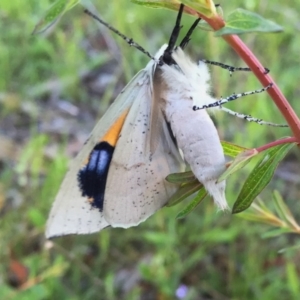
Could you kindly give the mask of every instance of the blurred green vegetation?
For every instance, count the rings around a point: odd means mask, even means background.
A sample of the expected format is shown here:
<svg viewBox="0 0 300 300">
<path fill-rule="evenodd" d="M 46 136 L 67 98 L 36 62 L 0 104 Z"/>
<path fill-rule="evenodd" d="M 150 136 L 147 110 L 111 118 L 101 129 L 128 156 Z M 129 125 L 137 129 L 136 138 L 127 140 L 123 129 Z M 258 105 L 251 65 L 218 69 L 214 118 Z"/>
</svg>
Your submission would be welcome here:
<svg viewBox="0 0 300 300">
<path fill-rule="evenodd" d="M 264 240 L 261 235 L 268 230 L 269 226 L 243 220 L 235 215 L 217 213 L 211 201 L 206 200 L 185 219 L 176 220 L 175 216 L 186 204 L 163 209 L 138 227 L 127 229 L 108 229 L 96 234 L 85 236 L 67 236 L 48 243 L 44 237 L 45 224 L 52 202 L 72 156 L 78 151 L 96 121 L 105 111 L 112 100 L 131 77 L 148 62 L 148 58 L 102 27 L 84 13 L 82 7 L 78 6 L 66 13 L 57 24 L 42 34 L 31 36 L 35 25 L 53 1 L 45 0 L 2 0 L 0 14 L 0 155 L 0 206 L 1 212 L 0 245 L 0 299 L 252 299 L 298 299 L 300 294 L 299 273 L 299 253 L 297 249 L 279 253 L 280 249 L 294 246 L 297 242 L 297 235 L 282 235 Z M 241 36 L 244 41 L 264 65 L 269 68 L 274 79 L 298 113 L 300 45 L 299 20 L 300 3 L 293 1 L 220 1 L 225 16 L 238 7 L 253 11 L 284 26 L 284 32 L 279 34 L 250 34 Z M 103 18 L 152 53 L 168 40 L 176 15 L 173 11 L 148 9 L 125 0 L 93 1 Z M 222 139 L 252 148 L 290 134 L 289 130 L 251 124 L 220 112 L 214 117 Z M 272 203 L 272 190 L 276 188 L 280 191 L 294 215 L 299 221 L 299 177 L 297 168 L 299 155 L 296 151 L 288 157 L 269 187 L 261 196 L 269 207 Z M 221 38 L 216 38 L 210 33 L 197 30 L 187 50 L 194 59 L 203 58 L 243 67 L 243 63 Z M 231 78 L 225 70 L 211 67 L 213 92 L 217 97 L 259 88 L 260 84 L 251 73 L 235 73 Z M 266 93 L 241 99 L 227 106 L 233 109 L 271 122 L 284 123 L 281 117 Z M 227 200 L 232 205 L 249 171 L 247 167 L 228 179 Z M 186 30 L 193 19 L 185 15 L 183 25 Z"/>
</svg>

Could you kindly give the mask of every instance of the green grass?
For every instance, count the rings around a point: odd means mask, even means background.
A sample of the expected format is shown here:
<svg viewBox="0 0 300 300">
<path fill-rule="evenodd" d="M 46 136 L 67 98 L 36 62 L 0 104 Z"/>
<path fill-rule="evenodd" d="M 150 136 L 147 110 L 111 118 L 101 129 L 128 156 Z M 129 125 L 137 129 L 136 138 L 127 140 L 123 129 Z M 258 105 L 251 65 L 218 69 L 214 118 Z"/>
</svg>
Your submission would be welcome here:
<svg viewBox="0 0 300 300">
<path fill-rule="evenodd" d="M 107 229 L 89 236 L 68 236 L 47 243 L 44 237 L 45 225 L 50 208 L 72 155 L 79 149 L 98 118 L 103 114 L 114 97 L 132 76 L 147 63 L 147 57 L 126 45 L 124 41 L 107 32 L 108 41 L 115 45 L 115 52 L 108 50 L 100 27 L 82 12 L 82 7 L 78 6 L 67 13 L 54 28 L 40 35 L 30 35 L 35 25 L 52 2 L 44 0 L 22 1 L 1 0 L 0 70 L 0 202 L 1 215 L 0 248 L 0 299 L 175 299 L 176 290 L 184 285 L 188 287 L 187 299 L 299 299 L 299 261 L 297 250 L 279 254 L 277 250 L 297 244 L 297 236 L 282 235 L 269 239 L 260 237 L 271 227 L 246 221 L 234 215 L 217 213 L 211 201 L 206 200 L 185 219 L 176 220 L 175 216 L 184 207 L 184 203 L 171 208 L 164 208 L 138 227 L 127 229 Z M 286 29 L 281 34 L 249 34 L 241 37 L 266 67 L 270 68 L 272 76 L 296 110 L 299 90 L 299 37 L 297 25 L 299 18 L 300 4 L 273 0 L 271 5 L 263 1 L 227 1 L 222 4 L 225 16 L 235 8 L 240 7 L 251 10 L 275 21 Z M 153 53 L 167 41 L 176 16 L 175 11 L 155 10 L 132 4 L 128 0 L 94 1 L 104 19 Z M 291 133 L 287 129 L 279 129 L 250 124 L 219 112 L 214 118 L 222 138 L 246 147 L 257 147 Z M 237 66 L 244 65 L 223 40 L 199 30 L 193 37 L 188 49 L 193 59 L 205 58 Z M 259 88 L 260 84 L 251 73 L 235 73 L 231 79 L 227 72 L 218 68 L 212 68 L 213 92 L 218 96 Z M 228 107 L 273 122 L 284 122 L 266 93 L 231 103 Z M 277 176 L 262 196 L 268 206 L 271 201 L 271 192 L 275 187 L 280 190 L 298 220 L 298 186 L 291 182 L 283 182 Z M 23 290 L 14 288 L 8 283 L 11 278 L 9 266 L 14 259 L 25 265 L 29 270 L 28 288 Z M 93 70 L 99 75 L 106 73 L 110 80 L 101 94 L 92 92 L 89 84 L 81 80 L 83 74 Z M 246 168 L 228 180 L 227 198 L 232 205 L 249 170 Z M 73 116 L 57 107 L 64 101 L 78 107 L 79 113 Z M 192 22 L 192 17 L 185 16 L 184 29 Z M 298 153 L 287 159 L 297 165 Z M 114 54 L 123 58 L 117 62 Z"/>
</svg>

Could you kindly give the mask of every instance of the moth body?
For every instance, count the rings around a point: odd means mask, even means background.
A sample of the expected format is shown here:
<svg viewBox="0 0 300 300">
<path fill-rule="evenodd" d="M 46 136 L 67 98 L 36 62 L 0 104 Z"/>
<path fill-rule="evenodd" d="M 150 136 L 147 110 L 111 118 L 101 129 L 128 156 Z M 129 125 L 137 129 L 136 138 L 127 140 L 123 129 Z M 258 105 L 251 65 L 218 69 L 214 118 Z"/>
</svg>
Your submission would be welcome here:
<svg viewBox="0 0 300 300">
<path fill-rule="evenodd" d="M 208 192 L 213 198 L 218 207 L 222 210 L 228 208 L 225 196 L 225 181 L 216 184 L 216 182 L 221 173 L 225 170 L 225 158 L 218 134 L 216 128 L 206 110 L 193 111 L 194 104 L 200 105 L 212 103 L 215 101 L 209 94 L 210 87 L 208 83 L 209 81 L 209 74 L 208 70 L 204 64 L 198 66 L 190 60 L 188 56 L 184 54 L 181 48 L 176 48 L 173 53 L 172 56 L 177 64 L 176 66 L 163 65 L 155 75 L 161 78 L 155 80 L 165 87 L 162 91 L 161 100 L 165 102 L 164 111 L 166 118 L 170 124 L 178 146 L 182 151 L 186 162 L 190 165 L 191 169 L 197 178 L 205 187 Z"/>
</svg>

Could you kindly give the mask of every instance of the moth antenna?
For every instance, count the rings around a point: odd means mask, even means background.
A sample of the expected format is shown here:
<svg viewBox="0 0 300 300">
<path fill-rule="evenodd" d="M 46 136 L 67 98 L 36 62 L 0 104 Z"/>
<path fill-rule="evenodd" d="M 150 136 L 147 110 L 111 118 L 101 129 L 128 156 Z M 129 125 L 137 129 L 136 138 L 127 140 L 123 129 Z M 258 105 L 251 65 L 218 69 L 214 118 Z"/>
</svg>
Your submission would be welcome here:
<svg viewBox="0 0 300 300">
<path fill-rule="evenodd" d="M 191 38 L 191 36 L 193 32 L 197 26 L 201 19 L 202 18 L 198 18 L 192 25 L 187 33 L 181 42 L 179 46 L 180 46 L 180 48 L 184 50 L 184 49 L 187 45 L 189 42 Z"/>
<path fill-rule="evenodd" d="M 288 125 L 284 124 L 278 124 L 264 121 L 264 120 L 252 117 L 251 115 L 248 115 L 233 111 L 229 109 L 222 106 L 219 106 L 218 108 L 227 113 L 234 116 L 245 120 L 249 122 L 254 122 L 261 125 L 264 125 L 278 127 L 289 127 Z"/>
<path fill-rule="evenodd" d="M 155 58 L 147 51 L 141 46 L 138 43 L 134 42 L 132 38 L 129 38 L 123 34 L 106 22 L 101 19 L 96 15 L 89 11 L 90 10 L 85 9 L 84 12 L 96 20 L 103 25 L 116 34 L 122 38 L 131 46 L 137 49 L 143 53 L 143 54 L 147 55 L 150 59 L 155 60 Z"/>
<path fill-rule="evenodd" d="M 234 71 L 251 71 L 251 69 L 247 67 L 235 67 L 218 62 L 202 59 L 200 61 L 204 62 L 204 63 L 213 65 L 218 66 L 224 69 L 229 71 L 231 77 Z M 264 68 L 264 74 L 267 74 L 271 71 L 267 68 Z"/>
<path fill-rule="evenodd" d="M 220 97 L 222 98 L 221 99 L 213 103 L 207 105 L 203 105 L 202 107 L 193 106 L 193 110 L 197 110 L 201 109 L 210 108 L 214 107 L 221 106 L 224 104 L 242 97 L 259 93 L 261 93 L 267 90 L 273 86 L 273 83 L 270 83 L 269 85 L 261 89 L 252 91 L 235 94 L 235 93 L 225 98 Z"/>
<path fill-rule="evenodd" d="M 177 64 L 176 63 L 172 57 L 172 52 L 175 47 L 176 42 L 178 38 L 182 26 L 180 25 L 183 12 L 184 8 L 184 5 L 182 4 L 181 3 L 177 17 L 176 22 L 170 37 L 168 45 L 161 58 L 161 63 L 165 63 L 169 65 L 173 64 Z"/>
<path fill-rule="evenodd" d="M 170 39 L 168 45 L 168 46 L 165 51 L 166 52 L 172 52 L 172 51 L 174 48 L 179 35 L 180 31 L 182 27 L 181 25 L 180 25 L 183 12 L 184 8 L 184 6 L 185 5 L 181 4 L 179 10 L 176 21 L 175 25 L 171 34 Z"/>
</svg>

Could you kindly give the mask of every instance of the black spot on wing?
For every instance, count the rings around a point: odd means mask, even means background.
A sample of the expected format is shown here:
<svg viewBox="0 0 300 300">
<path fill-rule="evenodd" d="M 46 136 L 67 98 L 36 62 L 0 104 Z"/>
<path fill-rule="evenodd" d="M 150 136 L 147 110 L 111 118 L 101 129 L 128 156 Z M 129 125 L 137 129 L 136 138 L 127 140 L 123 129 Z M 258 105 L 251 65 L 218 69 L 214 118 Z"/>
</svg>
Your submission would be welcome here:
<svg viewBox="0 0 300 300">
<path fill-rule="evenodd" d="M 79 171 L 78 175 L 78 179 L 79 187 L 82 193 L 82 196 L 87 197 L 91 200 L 91 205 L 101 211 L 103 210 L 104 196 L 108 172 L 111 160 L 113 155 L 114 149 L 115 148 L 106 142 L 99 142 L 94 148 L 90 154 L 87 164 Z"/>
</svg>

